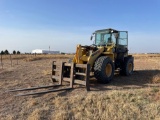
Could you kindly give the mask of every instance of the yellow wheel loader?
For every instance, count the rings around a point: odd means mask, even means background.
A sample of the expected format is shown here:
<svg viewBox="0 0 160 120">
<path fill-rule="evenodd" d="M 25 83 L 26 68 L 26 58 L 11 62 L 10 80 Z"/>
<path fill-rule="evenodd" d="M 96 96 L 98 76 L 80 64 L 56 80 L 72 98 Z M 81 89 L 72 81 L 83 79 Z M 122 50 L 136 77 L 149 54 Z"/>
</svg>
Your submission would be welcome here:
<svg viewBox="0 0 160 120">
<path fill-rule="evenodd" d="M 112 79 L 114 75 L 114 71 L 117 69 L 121 70 L 120 71 L 120 74 L 125 75 L 127 76 L 132 74 L 134 65 L 133 63 L 134 59 L 131 55 L 128 55 L 128 32 L 126 31 L 119 31 L 114 29 L 108 28 L 110 29 L 104 29 L 95 31 L 91 37 L 91 41 L 92 40 L 94 36 L 94 44 L 90 46 L 84 46 L 78 45 L 76 51 L 76 53 L 73 59 L 73 63 L 78 64 L 90 64 L 90 69 L 93 73 L 94 71 L 94 75 L 97 80 L 102 83 L 109 83 Z"/>
<path fill-rule="evenodd" d="M 94 77 L 96 78 L 98 82 L 103 83 L 108 83 L 113 79 L 114 73 L 115 70 L 119 70 L 121 75 L 125 75 L 127 76 L 132 74 L 134 66 L 134 58 L 130 55 L 128 55 L 128 32 L 126 31 L 120 31 L 113 29 L 109 28 L 109 29 L 96 30 L 91 36 L 91 40 L 94 39 L 94 44 L 87 46 L 77 45 L 76 52 L 72 61 L 70 62 L 55 60 L 52 65 L 52 81 L 56 83 L 57 81 L 58 83 L 57 85 L 53 85 L 36 87 L 21 89 L 14 90 L 10 90 L 11 92 L 27 90 L 43 89 L 44 88 L 57 87 L 62 86 L 64 81 L 70 83 L 68 87 L 67 88 L 55 89 L 46 91 L 29 93 L 25 94 L 19 94 L 18 96 L 28 95 L 41 94 L 47 93 L 49 92 L 53 92 L 72 89 L 74 84 L 78 84 L 86 86 L 86 90 L 90 90 L 89 80 L 90 76 L 90 73 L 94 73 Z"/>
</svg>

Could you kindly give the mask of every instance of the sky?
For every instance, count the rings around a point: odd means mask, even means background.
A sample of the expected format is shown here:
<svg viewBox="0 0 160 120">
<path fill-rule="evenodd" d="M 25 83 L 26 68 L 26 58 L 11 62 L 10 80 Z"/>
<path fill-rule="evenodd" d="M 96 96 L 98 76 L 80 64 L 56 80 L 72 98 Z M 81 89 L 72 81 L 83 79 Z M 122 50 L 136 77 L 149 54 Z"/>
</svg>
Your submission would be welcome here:
<svg viewBox="0 0 160 120">
<path fill-rule="evenodd" d="M 93 41 L 90 41 L 90 37 L 92 33 L 96 30 L 102 29 L 111 28 L 118 30 L 128 31 L 129 47 L 129 53 L 160 53 L 160 0 L 0 0 L 0 50 L 9 50 L 10 54 L 14 50 L 18 50 L 23 53 L 30 52 L 34 49 L 49 49 L 57 51 L 74 53 L 76 49 L 77 44 L 88 45 L 93 44 Z"/>
</svg>

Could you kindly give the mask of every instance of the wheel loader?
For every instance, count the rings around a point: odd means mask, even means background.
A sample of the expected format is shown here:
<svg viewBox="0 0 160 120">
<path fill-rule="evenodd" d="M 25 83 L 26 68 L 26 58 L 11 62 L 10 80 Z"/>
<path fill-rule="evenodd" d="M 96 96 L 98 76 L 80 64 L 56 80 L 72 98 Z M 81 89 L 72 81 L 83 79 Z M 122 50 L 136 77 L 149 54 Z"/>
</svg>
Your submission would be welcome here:
<svg viewBox="0 0 160 120">
<path fill-rule="evenodd" d="M 95 78 L 101 83 L 109 83 L 112 79 L 114 75 L 114 71 L 118 69 L 119 70 L 121 75 L 125 75 L 127 76 L 132 74 L 134 66 L 134 62 L 133 64 L 134 58 L 130 55 L 128 55 L 128 32 L 126 31 L 120 31 L 113 29 L 109 28 L 109 29 L 96 30 L 91 37 L 91 41 L 92 40 L 94 36 L 94 44 L 93 44 L 90 46 L 84 46 L 78 45 L 76 51 L 76 53 L 73 59 L 73 63 L 78 64 L 90 64 L 90 70 L 95 73 L 94 74 Z"/>
<path fill-rule="evenodd" d="M 78 46 L 77 44 L 76 52 L 73 58 L 70 62 L 57 60 L 53 61 L 52 66 L 52 81 L 55 83 L 59 82 L 58 83 L 57 85 L 53 85 L 36 87 L 21 89 L 14 90 L 10 90 L 10 92 L 20 91 L 31 90 L 47 88 L 61 86 L 64 84 L 61 82 L 69 82 L 69 87 L 66 88 L 56 89 L 45 91 L 39 92 L 35 92 L 24 94 L 18 94 L 18 96 L 31 95 L 48 93 L 49 92 L 53 92 L 72 89 L 74 84 L 78 84 L 86 86 L 87 91 L 91 90 L 90 89 L 90 82 L 89 84 L 90 73 L 93 73 L 94 77 L 96 78 L 98 82 L 103 83 L 105 84 L 110 82 L 113 78 L 115 70 L 118 70 L 121 75 L 123 75 L 128 76 L 132 74 L 134 66 L 134 59 L 132 55 L 128 55 L 128 32 L 126 31 L 120 31 L 110 28 L 106 29 L 97 30 L 92 34 L 91 38 L 94 42 L 95 43 L 89 46 L 87 45 L 83 46 L 79 44 Z"/>
</svg>

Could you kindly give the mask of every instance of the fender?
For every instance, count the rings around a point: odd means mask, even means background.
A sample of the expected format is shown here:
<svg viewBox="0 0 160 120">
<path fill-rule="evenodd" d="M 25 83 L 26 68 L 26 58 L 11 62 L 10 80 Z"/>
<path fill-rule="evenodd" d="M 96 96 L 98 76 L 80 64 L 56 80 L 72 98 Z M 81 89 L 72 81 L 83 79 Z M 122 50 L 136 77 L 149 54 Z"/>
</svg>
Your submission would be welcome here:
<svg viewBox="0 0 160 120">
<path fill-rule="evenodd" d="M 98 56 L 99 56 L 103 53 L 104 49 L 104 47 L 99 47 L 97 51 L 93 52 L 88 59 L 88 60 L 87 64 L 90 64 L 91 68 L 92 67 L 94 63 Z"/>
</svg>

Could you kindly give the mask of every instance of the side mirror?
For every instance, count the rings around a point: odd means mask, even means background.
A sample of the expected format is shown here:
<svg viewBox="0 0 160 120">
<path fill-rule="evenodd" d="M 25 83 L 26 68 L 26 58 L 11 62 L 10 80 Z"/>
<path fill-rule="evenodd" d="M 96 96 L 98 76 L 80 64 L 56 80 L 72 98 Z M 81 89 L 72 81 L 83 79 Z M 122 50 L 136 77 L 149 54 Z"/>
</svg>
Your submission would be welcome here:
<svg viewBox="0 0 160 120">
<path fill-rule="evenodd" d="M 94 33 L 93 33 L 90 38 L 90 40 L 92 40 L 94 35 L 96 34 Z"/>
<path fill-rule="evenodd" d="M 90 40 L 94 39 L 93 38 L 93 36 L 91 34 Z"/>
</svg>

